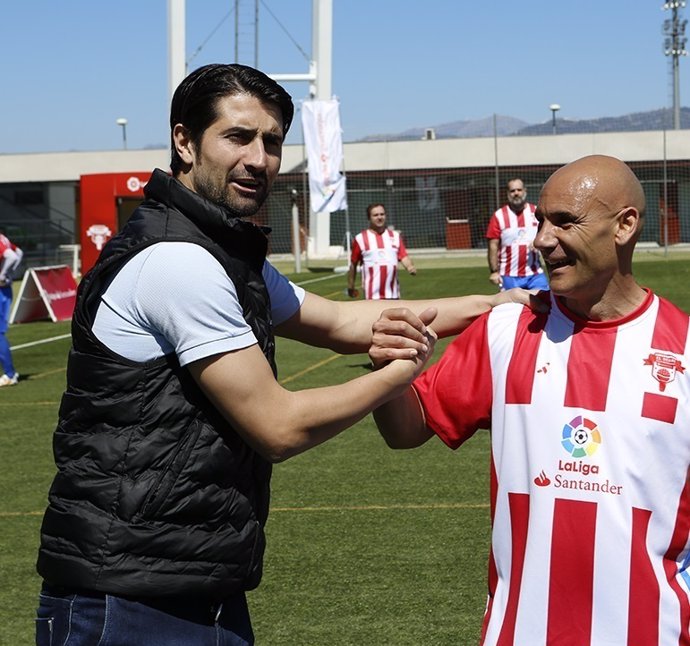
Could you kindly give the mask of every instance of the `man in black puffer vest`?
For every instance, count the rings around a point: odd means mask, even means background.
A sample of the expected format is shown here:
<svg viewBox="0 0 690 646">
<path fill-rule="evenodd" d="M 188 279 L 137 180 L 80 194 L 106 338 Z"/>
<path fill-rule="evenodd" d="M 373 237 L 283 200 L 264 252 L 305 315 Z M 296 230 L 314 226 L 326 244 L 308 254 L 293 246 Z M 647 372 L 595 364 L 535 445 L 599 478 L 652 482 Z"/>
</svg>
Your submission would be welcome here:
<svg viewBox="0 0 690 646">
<path fill-rule="evenodd" d="M 400 392 L 418 375 L 433 348 L 435 335 L 425 326 L 435 318 L 434 331 L 443 335 L 455 333 L 506 296 L 454 298 L 431 302 L 395 302 L 396 309 L 382 312 L 385 302 L 337 303 L 307 293 L 277 272 L 266 260 L 267 232 L 242 218 L 255 214 L 268 194 L 279 169 L 283 142 L 293 116 L 293 103 L 284 89 L 259 71 L 240 65 L 207 65 L 190 74 L 176 90 L 171 107 L 172 176 L 156 169 L 145 189 L 146 198 L 120 233 L 106 245 L 97 263 L 80 284 L 72 328 L 73 341 L 54 444 L 57 469 L 42 527 L 37 569 L 44 580 L 37 620 L 37 643 L 83 645 L 161 645 L 252 644 L 254 640 L 244 592 L 259 585 L 265 544 L 264 527 L 268 513 L 271 464 L 302 452 L 333 437 Z M 373 358 L 382 368 L 338 386 L 290 393 L 276 382 L 273 332 L 343 353 L 367 352 Z"/>
</svg>

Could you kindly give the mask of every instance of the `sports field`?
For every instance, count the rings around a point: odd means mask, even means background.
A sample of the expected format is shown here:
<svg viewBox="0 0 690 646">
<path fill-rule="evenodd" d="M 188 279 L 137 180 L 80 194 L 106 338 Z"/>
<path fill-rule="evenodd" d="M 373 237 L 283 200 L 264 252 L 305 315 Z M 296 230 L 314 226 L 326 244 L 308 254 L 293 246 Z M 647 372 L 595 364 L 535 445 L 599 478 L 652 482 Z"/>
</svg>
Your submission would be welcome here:
<svg viewBox="0 0 690 646">
<path fill-rule="evenodd" d="M 485 598 L 485 578 L 489 531 L 488 488 L 488 434 L 484 431 L 455 453 L 434 439 L 420 449 L 404 452 L 389 451 L 368 418 L 333 441 L 275 467 L 264 581 L 249 597 L 258 644 L 297 646 L 376 645 L 469 645 L 477 643 Z M 64 383 L 69 338 L 35 343 L 69 334 L 68 323 L 38 323 L 13 326 L 9 333 L 21 384 L 0 391 L 0 646 L 20 646 L 33 643 L 33 619 L 39 583 L 34 567 L 40 522 L 52 473 L 51 436 Z M 289 388 L 300 389 L 341 382 L 367 370 L 366 355 L 346 356 L 278 340 L 279 379 Z M 481 258 L 463 267 L 440 267 L 441 262 L 417 260 L 418 276 L 401 275 L 404 296 L 411 298 L 488 292 L 490 287 Z M 636 264 L 637 279 L 690 312 L 690 261 L 687 256 L 645 253 Z M 291 277 L 313 292 L 344 300 L 345 276 L 315 271 Z"/>
</svg>

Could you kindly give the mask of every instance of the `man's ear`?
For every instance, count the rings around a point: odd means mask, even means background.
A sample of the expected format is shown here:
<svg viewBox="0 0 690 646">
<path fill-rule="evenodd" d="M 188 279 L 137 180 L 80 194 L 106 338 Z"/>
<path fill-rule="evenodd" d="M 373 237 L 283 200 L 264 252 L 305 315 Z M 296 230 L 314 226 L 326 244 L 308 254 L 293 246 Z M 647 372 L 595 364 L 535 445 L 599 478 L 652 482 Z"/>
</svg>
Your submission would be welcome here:
<svg viewBox="0 0 690 646">
<path fill-rule="evenodd" d="M 631 241 L 636 240 L 641 229 L 642 221 L 641 215 L 637 209 L 633 207 L 627 207 L 619 213 L 617 220 L 616 243 L 620 245 L 624 245 Z"/>
<path fill-rule="evenodd" d="M 178 123 L 174 127 L 172 133 L 172 138 L 176 151 L 184 163 L 188 164 L 192 164 L 194 160 L 194 155 L 193 146 L 187 130 L 183 125 Z"/>
</svg>

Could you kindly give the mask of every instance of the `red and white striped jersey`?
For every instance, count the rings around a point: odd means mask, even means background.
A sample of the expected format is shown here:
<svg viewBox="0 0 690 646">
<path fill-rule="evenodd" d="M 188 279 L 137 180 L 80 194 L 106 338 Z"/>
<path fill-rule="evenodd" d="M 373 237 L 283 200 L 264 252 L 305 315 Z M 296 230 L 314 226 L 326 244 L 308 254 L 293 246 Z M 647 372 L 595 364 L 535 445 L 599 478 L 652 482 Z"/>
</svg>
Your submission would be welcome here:
<svg viewBox="0 0 690 646">
<path fill-rule="evenodd" d="M 562 308 L 553 297 L 550 314 L 538 314 L 513 303 L 496 308 L 475 322 L 450 345 L 441 360 L 414 382 L 429 425 L 447 445 L 456 448 L 479 428 L 492 429 L 491 484 L 492 543 L 489 565 L 489 597 L 483 628 L 482 646 L 690 646 L 690 383 L 688 335 L 689 316 L 667 301 L 649 293 L 643 305 L 631 315 L 614 322 L 590 322 L 579 319 Z"/>
<path fill-rule="evenodd" d="M 499 239 L 498 268 L 498 274 L 505 276 L 520 277 L 529 276 L 543 272 L 539 260 L 539 254 L 532 246 L 539 226 L 535 216 L 535 206 L 530 203 L 525 203 L 522 213 L 516 214 L 507 204 L 497 210 L 490 219 L 486 235 L 486 239 Z"/>
<path fill-rule="evenodd" d="M 362 262 L 362 286 L 366 299 L 374 300 L 381 299 L 399 299 L 400 293 L 397 269 L 399 260 L 405 258 L 408 254 L 399 232 L 388 228 L 381 234 L 369 229 L 365 229 L 355 236 L 351 256 L 351 261 L 355 266 Z"/>
</svg>

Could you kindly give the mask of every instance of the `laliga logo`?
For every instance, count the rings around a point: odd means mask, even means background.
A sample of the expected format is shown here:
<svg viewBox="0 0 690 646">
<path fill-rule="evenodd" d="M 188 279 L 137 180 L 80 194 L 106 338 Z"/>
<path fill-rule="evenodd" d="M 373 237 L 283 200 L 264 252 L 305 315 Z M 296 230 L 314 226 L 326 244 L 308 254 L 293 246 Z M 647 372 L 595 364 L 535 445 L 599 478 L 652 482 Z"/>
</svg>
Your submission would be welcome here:
<svg viewBox="0 0 690 646">
<path fill-rule="evenodd" d="M 601 434 L 599 429 L 596 423 L 582 416 L 577 416 L 563 427 L 561 443 L 564 449 L 574 458 L 580 458 L 592 455 L 599 447 L 602 441 Z"/>
<path fill-rule="evenodd" d="M 95 245 L 98 251 L 101 251 L 106 241 L 111 237 L 112 233 L 110 229 L 105 224 L 94 224 L 87 229 L 86 234 Z"/>
<path fill-rule="evenodd" d="M 685 369 L 677 358 L 671 354 L 658 352 L 652 353 L 644 360 L 644 365 L 652 365 L 652 377 L 659 383 L 659 388 L 660 392 L 664 392 L 667 384 L 672 382 L 675 378 L 676 372 L 684 373 Z"/>
</svg>

